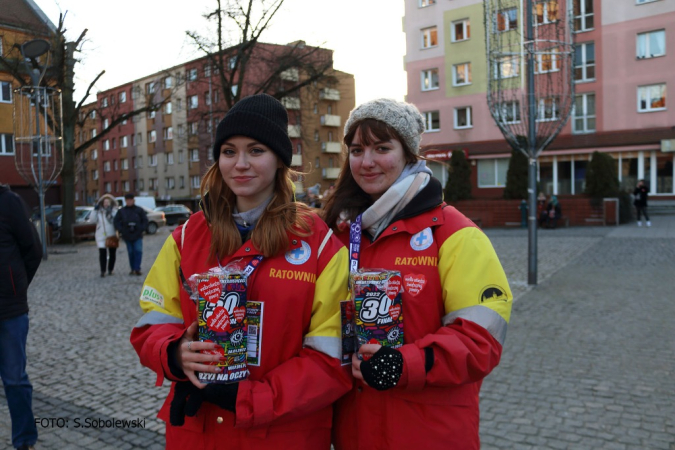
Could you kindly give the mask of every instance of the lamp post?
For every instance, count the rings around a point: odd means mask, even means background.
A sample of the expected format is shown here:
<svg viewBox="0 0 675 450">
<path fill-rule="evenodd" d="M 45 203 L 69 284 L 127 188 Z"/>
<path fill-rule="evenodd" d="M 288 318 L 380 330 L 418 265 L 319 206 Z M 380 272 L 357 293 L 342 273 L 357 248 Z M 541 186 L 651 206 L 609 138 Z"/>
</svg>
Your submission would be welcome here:
<svg viewBox="0 0 675 450">
<path fill-rule="evenodd" d="M 32 100 L 35 107 L 35 122 L 36 126 L 35 143 L 34 147 L 37 149 L 38 177 L 37 184 L 40 207 L 40 229 L 42 241 L 43 258 L 47 260 L 46 239 L 46 223 L 44 197 L 44 191 L 42 167 L 42 137 L 40 131 L 40 101 L 42 96 L 40 94 L 40 83 L 46 71 L 47 64 L 40 68 L 37 58 L 49 52 L 51 45 L 46 41 L 41 39 L 37 39 L 26 42 L 21 45 L 21 53 L 24 59 L 24 63 L 31 78 L 32 86 Z"/>
</svg>

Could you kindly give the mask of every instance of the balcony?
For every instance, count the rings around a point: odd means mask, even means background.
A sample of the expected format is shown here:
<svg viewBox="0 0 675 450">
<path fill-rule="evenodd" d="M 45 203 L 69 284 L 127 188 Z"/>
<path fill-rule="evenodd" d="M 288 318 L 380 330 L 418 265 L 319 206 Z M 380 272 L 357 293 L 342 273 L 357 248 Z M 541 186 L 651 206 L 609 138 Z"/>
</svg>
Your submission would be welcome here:
<svg viewBox="0 0 675 450">
<path fill-rule="evenodd" d="M 342 145 L 338 142 L 322 142 L 321 148 L 323 153 L 335 153 L 339 154 L 342 150 Z"/>
<path fill-rule="evenodd" d="M 340 173 L 341 168 L 323 168 L 322 171 L 322 175 L 323 179 L 328 180 L 336 180 L 338 177 Z"/>
<path fill-rule="evenodd" d="M 323 126 L 336 127 L 340 127 L 341 125 L 341 117 L 337 115 L 330 115 L 326 114 L 328 115 L 322 115 L 321 118 L 321 125 Z"/>
<path fill-rule="evenodd" d="M 288 125 L 288 133 L 289 137 L 293 138 L 297 138 L 301 137 L 301 130 L 300 125 Z"/>
<path fill-rule="evenodd" d="M 282 97 L 281 102 L 285 108 L 295 110 L 299 110 L 300 108 L 300 98 L 298 97 Z"/>
<path fill-rule="evenodd" d="M 299 72 L 297 68 L 290 68 L 280 73 L 280 77 L 282 80 L 291 81 L 297 82 L 299 79 Z"/>
<path fill-rule="evenodd" d="M 300 154 L 293 154 L 292 157 L 291 166 L 294 167 L 301 167 L 303 163 L 302 162 L 302 155 Z"/>
<path fill-rule="evenodd" d="M 319 94 L 319 98 L 322 100 L 332 100 L 336 101 L 340 100 L 340 91 L 336 89 L 326 88 L 324 88 L 320 90 Z"/>
</svg>

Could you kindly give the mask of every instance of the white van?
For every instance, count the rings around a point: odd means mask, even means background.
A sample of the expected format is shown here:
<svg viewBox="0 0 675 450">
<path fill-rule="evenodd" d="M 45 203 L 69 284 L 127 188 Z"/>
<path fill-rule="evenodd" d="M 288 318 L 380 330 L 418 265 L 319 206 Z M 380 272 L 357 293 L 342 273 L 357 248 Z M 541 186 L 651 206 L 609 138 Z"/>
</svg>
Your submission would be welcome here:
<svg viewBox="0 0 675 450">
<path fill-rule="evenodd" d="M 153 210 L 156 208 L 155 198 L 151 196 L 135 196 L 134 200 L 136 205 L 144 207 Z M 116 197 L 119 206 L 122 207 L 126 205 L 124 197 Z"/>
</svg>

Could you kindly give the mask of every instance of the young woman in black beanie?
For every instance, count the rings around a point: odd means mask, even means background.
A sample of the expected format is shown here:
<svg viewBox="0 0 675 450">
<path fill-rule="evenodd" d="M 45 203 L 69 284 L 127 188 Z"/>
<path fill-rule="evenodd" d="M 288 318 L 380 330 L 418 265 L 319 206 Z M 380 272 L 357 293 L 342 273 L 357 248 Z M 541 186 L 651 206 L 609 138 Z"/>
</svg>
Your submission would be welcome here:
<svg viewBox="0 0 675 450">
<path fill-rule="evenodd" d="M 164 245 L 145 281 L 140 300 L 144 314 L 132 331 L 131 341 L 143 364 L 156 372 L 158 386 L 165 377 L 172 381 L 171 392 L 158 416 L 166 422 L 166 448 L 329 449 L 333 402 L 350 389 L 352 383 L 340 367 L 340 301 L 347 298 L 347 252 L 324 222 L 303 205 L 294 202 L 290 167 L 292 146 L 287 133 L 288 121 L 285 108 L 271 96 L 260 94 L 243 99 L 230 110 L 219 125 L 213 150 L 215 163 L 202 179 L 202 210 L 173 232 Z M 253 356 L 249 353 L 248 379 L 232 384 L 200 384 L 195 372 L 219 373 L 214 363 L 222 360 L 213 343 L 199 341 L 197 335 L 196 308 L 180 278 L 232 263 L 254 269 L 248 276 L 247 299 L 263 302 L 261 343 Z"/>
</svg>

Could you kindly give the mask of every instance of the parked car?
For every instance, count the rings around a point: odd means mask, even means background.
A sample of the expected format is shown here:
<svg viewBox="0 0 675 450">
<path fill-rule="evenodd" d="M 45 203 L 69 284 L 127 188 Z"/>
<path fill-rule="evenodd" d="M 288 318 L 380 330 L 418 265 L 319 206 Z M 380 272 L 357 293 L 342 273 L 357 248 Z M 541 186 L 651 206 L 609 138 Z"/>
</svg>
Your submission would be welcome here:
<svg viewBox="0 0 675 450">
<path fill-rule="evenodd" d="M 178 204 L 171 204 L 155 208 L 155 211 L 159 211 L 164 212 L 166 219 L 167 225 L 178 225 L 183 223 L 187 221 L 191 215 L 192 211 L 184 205 Z"/>
<path fill-rule="evenodd" d="M 95 223 L 90 223 L 89 220 L 94 211 L 94 207 L 88 206 L 76 206 L 75 217 L 75 223 L 73 227 L 73 234 L 75 239 L 94 239 L 95 235 L 96 225 Z M 59 222 L 60 224 L 60 217 Z"/>
<path fill-rule="evenodd" d="M 151 196 L 135 196 L 134 201 L 135 205 L 151 209 L 155 209 L 156 205 L 155 198 Z M 116 197 L 116 199 L 120 208 L 126 205 L 124 197 Z"/>
<path fill-rule="evenodd" d="M 146 234 L 155 234 L 159 227 L 165 226 L 167 223 L 166 218 L 164 212 L 152 210 L 143 206 L 140 207 L 145 210 L 148 220 L 148 225 L 146 229 Z"/>
</svg>

